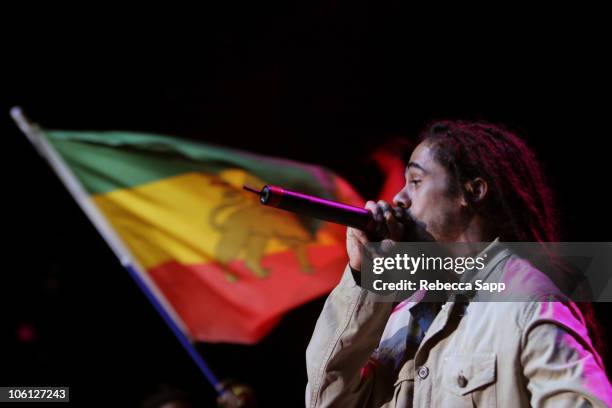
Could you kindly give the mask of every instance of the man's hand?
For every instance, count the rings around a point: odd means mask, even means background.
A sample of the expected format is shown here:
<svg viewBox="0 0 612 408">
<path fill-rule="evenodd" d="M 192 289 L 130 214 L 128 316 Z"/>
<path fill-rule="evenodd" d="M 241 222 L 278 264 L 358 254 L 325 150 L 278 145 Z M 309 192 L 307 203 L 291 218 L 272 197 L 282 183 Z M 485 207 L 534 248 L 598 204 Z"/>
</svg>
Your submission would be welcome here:
<svg viewBox="0 0 612 408">
<path fill-rule="evenodd" d="M 408 218 L 404 209 L 398 207 L 394 208 L 385 201 L 381 200 L 377 202 L 371 201 L 366 202 L 365 208 L 371 212 L 375 221 L 380 224 L 383 230 L 386 228 L 385 236 L 376 238 L 383 243 L 382 247 L 391 246 L 396 242 L 401 241 L 407 227 L 406 222 Z M 368 237 L 366 233 L 360 230 L 348 227 L 347 230 L 347 251 L 349 258 L 349 264 L 352 269 L 357 270 L 361 270 L 362 254 L 362 250 L 368 243 L 372 241 L 372 237 Z"/>
</svg>

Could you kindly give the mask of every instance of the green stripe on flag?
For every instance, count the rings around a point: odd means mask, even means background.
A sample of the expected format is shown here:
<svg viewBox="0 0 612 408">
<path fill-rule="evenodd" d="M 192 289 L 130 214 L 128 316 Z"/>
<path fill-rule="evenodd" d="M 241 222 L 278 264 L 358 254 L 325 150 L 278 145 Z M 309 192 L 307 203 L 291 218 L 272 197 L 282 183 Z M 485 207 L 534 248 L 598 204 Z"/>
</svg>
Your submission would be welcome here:
<svg viewBox="0 0 612 408">
<path fill-rule="evenodd" d="M 331 172 L 319 166 L 309 165 L 291 161 L 252 154 L 247 152 L 210 145 L 167 136 L 129 132 L 117 132 L 45 131 L 48 140 L 63 158 L 90 194 L 102 194 L 118 189 L 131 187 L 192 171 L 214 174 L 232 168 L 239 168 L 255 175 L 268 183 L 280 185 L 295 190 L 329 199 L 335 199 L 335 181 Z"/>
</svg>

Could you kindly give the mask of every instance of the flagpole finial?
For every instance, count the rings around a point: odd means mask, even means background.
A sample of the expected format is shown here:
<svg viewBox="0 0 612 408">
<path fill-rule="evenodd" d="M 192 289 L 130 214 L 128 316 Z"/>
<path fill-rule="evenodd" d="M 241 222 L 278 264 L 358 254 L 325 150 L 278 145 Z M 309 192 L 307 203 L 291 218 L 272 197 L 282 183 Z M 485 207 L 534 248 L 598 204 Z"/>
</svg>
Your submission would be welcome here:
<svg viewBox="0 0 612 408">
<path fill-rule="evenodd" d="M 10 115 L 22 132 L 29 136 L 31 130 L 38 126 L 30 120 L 25 114 L 20 106 L 15 106 L 10 109 Z"/>
<path fill-rule="evenodd" d="M 29 120 L 28 120 L 23 112 L 22 108 L 19 106 L 15 106 L 10 109 L 10 114 L 14 121 L 15 120 L 18 124 L 21 122 L 29 122 Z"/>
<path fill-rule="evenodd" d="M 15 118 L 15 116 L 21 115 L 23 114 L 22 109 L 20 106 L 14 106 L 10 109 L 10 113 L 13 118 Z"/>
<path fill-rule="evenodd" d="M 10 109 L 10 114 L 12 118 L 18 127 L 21 131 L 39 151 L 41 151 L 40 142 L 40 134 L 41 130 L 39 125 L 29 119 L 25 114 L 20 106 L 15 106 Z"/>
</svg>

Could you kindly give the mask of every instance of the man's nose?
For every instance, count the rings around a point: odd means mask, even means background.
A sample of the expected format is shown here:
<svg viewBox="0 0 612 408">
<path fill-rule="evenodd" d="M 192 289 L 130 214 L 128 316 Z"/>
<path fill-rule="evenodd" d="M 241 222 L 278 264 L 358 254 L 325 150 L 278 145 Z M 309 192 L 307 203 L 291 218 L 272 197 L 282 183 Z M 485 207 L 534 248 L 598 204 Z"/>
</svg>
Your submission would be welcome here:
<svg viewBox="0 0 612 408">
<path fill-rule="evenodd" d="M 412 203 L 410 198 L 404 189 L 403 189 L 394 196 L 393 200 L 393 204 L 398 207 L 401 207 L 406 209 L 410 208 L 411 204 Z"/>
</svg>

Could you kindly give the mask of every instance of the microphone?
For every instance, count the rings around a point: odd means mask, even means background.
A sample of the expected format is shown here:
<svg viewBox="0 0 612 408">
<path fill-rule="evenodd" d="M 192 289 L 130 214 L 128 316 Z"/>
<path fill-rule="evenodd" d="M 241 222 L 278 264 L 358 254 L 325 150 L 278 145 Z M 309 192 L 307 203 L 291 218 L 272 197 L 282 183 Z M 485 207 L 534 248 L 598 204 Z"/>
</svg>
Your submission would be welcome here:
<svg viewBox="0 0 612 408">
<path fill-rule="evenodd" d="M 272 185 L 266 185 L 259 191 L 251 187 L 244 185 L 242 188 L 260 196 L 260 202 L 265 205 L 330 222 L 359 229 L 375 236 L 384 236 L 387 229 L 385 223 L 379 223 L 374 220 L 371 212 L 365 209 L 322 198 L 288 190 L 278 186 Z"/>
</svg>

